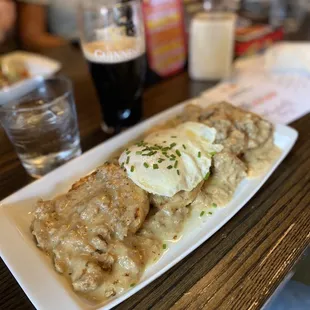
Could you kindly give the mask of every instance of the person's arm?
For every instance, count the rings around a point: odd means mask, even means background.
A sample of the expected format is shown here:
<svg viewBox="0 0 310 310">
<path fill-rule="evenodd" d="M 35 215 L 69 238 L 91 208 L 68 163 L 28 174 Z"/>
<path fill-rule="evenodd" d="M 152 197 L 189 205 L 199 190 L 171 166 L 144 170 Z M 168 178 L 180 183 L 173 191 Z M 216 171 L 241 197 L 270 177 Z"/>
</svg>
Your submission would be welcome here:
<svg viewBox="0 0 310 310">
<path fill-rule="evenodd" d="M 46 6 L 44 5 L 28 3 L 19 3 L 19 32 L 21 40 L 24 46 L 28 48 L 36 50 L 43 48 L 54 47 L 62 45 L 66 43 L 66 41 L 60 37 L 52 35 L 47 32 Z"/>
<path fill-rule="evenodd" d="M 11 29 L 15 21 L 16 14 L 15 11 L 15 5 L 13 1 L 9 0 L 0 0 L 0 42 L 4 40 L 5 38 L 6 33 Z"/>
</svg>

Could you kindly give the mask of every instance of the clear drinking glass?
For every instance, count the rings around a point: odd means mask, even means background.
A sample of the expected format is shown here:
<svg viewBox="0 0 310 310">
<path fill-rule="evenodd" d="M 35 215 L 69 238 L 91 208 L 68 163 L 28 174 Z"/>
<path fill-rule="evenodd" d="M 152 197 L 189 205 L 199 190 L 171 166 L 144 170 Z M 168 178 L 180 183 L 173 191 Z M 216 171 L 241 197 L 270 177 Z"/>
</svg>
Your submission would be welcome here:
<svg viewBox="0 0 310 310">
<path fill-rule="evenodd" d="M 123 128 L 136 124 L 142 117 L 142 95 L 146 69 L 144 25 L 142 16 L 141 1 L 137 0 L 129 1 L 125 2 L 104 0 L 82 0 L 80 5 L 79 14 L 79 21 L 81 44 L 84 55 L 88 63 L 90 72 L 98 95 L 103 116 L 102 129 L 106 132 L 111 134 L 119 132 Z"/>
<path fill-rule="evenodd" d="M 36 177 L 40 177 L 69 160 L 81 154 L 80 141 L 79 132 L 71 82 L 67 79 L 63 77 L 55 77 L 45 79 L 41 78 L 34 89 L 20 98 L 9 103 L 0 106 L 0 121 L 15 148 L 18 155 L 24 167 L 31 176 Z"/>
</svg>

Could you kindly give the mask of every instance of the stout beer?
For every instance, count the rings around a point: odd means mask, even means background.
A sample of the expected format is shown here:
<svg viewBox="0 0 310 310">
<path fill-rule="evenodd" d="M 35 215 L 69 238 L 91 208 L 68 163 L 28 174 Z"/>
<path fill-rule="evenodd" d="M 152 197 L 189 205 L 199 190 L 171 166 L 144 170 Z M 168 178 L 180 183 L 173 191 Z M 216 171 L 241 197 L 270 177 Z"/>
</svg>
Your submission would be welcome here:
<svg viewBox="0 0 310 310">
<path fill-rule="evenodd" d="M 99 99 L 103 116 L 103 122 L 102 126 L 104 131 L 111 133 L 119 132 L 124 127 L 128 127 L 138 122 L 142 116 L 142 94 L 146 68 L 145 49 L 144 41 L 139 38 L 127 36 L 122 37 L 118 37 L 107 41 L 96 41 L 89 43 L 83 44 L 83 51 L 88 63 L 90 71 Z"/>
</svg>

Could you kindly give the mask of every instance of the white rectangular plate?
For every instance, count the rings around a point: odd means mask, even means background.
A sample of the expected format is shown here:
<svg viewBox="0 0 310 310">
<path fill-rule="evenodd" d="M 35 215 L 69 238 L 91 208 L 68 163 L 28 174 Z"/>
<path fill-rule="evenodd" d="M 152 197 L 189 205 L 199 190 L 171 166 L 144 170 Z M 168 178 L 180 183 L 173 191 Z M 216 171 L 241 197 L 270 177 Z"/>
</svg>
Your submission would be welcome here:
<svg viewBox="0 0 310 310">
<path fill-rule="evenodd" d="M 0 89 L 0 105 L 6 103 L 11 100 L 13 100 L 25 94 L 28 90 L 32 88 L 33 81 L 32 81 L 35 77 L 40 76 L 46 77 L 54 74 L 60 70 L 61 66 L 60 62 L 37 54 L 21 51 L 16 51 L 5 55 L 1 57 L 1 60 L 10 59 L 15 59 L 24 62 L 30 74 L 30 78 L 17 82 L 9 86 L 4 89 Z"/>
<path fill-rule="evenodd" d="M 179 242 L 168 244 L 168 250 L 159 261 L 147 269 L 140 283 L 120 296 L 115 298 L 104 304 L 94 305 L 88 303 L 73 292 L 70 286 L 64 278 L 55 271 L 51 262 L 36 246 L 29 229 L 32 217 L 30 213 L 33 209 L 36 200 L 40 197 L 47 199 L 51 198 L 58 194 L 66 192 L 77 179 L 84 176 L 101 164 L 116 150 L 139 136 L 148 129 L 154 125 L 179 114 L 186 102 L 166 111 L 146 121 L 94 148 L 77 158 L 50 173 L 40 180 L 36 181 L 10 196 L 1 202 L 0 213 L 0 255 L 18 282 L 37 309 L 64 309 L 68 310 L 75 309 L 109 309 L 123 301 L 157 278 L 181 260 L 214 234 L 246 204 L 260 188 L 287 155 L 296 141 L 298 134 L 293 128 L 276 124 L 275 131 L 275 144 L 282 149 L 282 155 L 265 174 L 257 178 L 243 180 L 230 203 L 224 208 L 215 209 L 212 216 L 205 216 L 201 218 L 193 216 L 185 228 L 184 236 Z M 193 223 L 196 229 L 188 229 Z"/>
</svg>

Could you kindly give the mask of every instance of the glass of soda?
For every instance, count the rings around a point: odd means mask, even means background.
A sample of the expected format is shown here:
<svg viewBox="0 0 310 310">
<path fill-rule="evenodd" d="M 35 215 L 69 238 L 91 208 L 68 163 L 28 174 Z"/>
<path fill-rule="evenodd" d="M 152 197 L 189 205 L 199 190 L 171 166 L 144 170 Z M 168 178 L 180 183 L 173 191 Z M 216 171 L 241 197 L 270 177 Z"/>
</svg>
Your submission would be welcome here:
<svg viewBox="0 0 310 310">
<path fill-rule="evenodd" d="M 31 176 L 38 178 L 71 159 L 81 154 L 80 141 L 79 132 L 71 82 L 65 77 L 52 77 L 47 79 L 41 78 L 37 79 L 34 87 L 30 91 L 19 98 L 8 103 L 0 105 L 0 121 L 15 148 L 23 166 Z"/>
<path fill-rule="evenodd" d="M 141 5 L 141 1 L 137 0 L 124 2 L 100 0 L 94 1 L 85 0 L 81 1 L 78 15 L 79 21 L 81 44 L 84 56 L 88 63 L 90 72 L 98 95 L 103 117 L 102 125 L 102 129 L 106 132 L 110 134 L 118 133 L 124 128 L 134 125 L 142 118 L 142 95 L 146 69 L 144 26 Z"/>
</svg>

